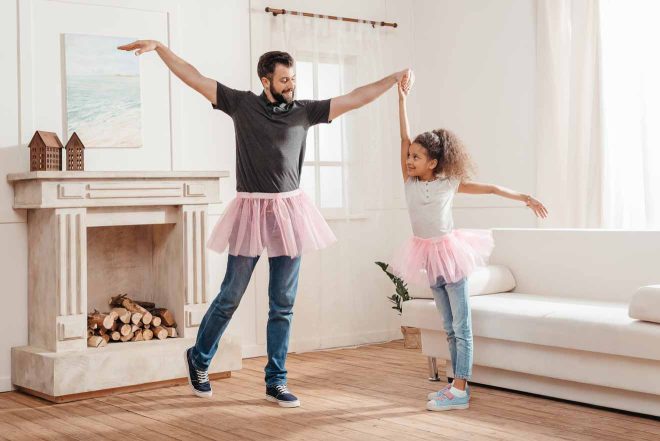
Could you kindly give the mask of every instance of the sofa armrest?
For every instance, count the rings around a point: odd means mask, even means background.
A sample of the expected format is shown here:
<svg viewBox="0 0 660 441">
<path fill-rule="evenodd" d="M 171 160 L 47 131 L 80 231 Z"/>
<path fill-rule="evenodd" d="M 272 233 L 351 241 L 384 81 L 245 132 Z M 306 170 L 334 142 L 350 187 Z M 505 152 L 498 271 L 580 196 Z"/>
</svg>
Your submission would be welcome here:
<svg viewBox="0 0 660 441">
<path fill-rule="evenodd" d="M 639 288 L 632 297 L 629 306 L 629 316 L 634 319 L 658 323 L 660 323 L 660 285 L 652 285 Z"/>
</svg>

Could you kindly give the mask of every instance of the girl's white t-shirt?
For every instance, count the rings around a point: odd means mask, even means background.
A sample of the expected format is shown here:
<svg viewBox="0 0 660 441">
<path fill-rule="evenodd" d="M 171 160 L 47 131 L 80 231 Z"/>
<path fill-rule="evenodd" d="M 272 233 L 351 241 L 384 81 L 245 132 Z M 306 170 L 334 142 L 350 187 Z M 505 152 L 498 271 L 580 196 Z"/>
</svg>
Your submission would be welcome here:
<svg viewBox="0 0 660 441">
<path fill-rule="evenodd" d="M 439 237 L 449 233 L 453 230 L 452 202 L 461 180 L 439 177 L 432 181 L 421 181 L 415 177 L 409 177 L 405 182 L 405 194 L 413 232 L 416 237 L 427 238 Z"/>
</svg>

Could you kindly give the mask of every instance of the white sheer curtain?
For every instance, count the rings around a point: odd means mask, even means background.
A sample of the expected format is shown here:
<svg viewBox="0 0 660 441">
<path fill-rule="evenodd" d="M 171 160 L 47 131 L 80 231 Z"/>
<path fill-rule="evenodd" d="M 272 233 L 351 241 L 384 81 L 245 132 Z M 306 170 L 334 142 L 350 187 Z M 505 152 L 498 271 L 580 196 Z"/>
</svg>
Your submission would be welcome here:
<svg viewBox="0 0 660 441">
<path fill-rule="evenodd" d="M 548 206 L 551 215 L 542 225 L 546 227 L 600 227 L 602 223 L 603 155 L 601 135 L 600 70 L 598 0 L 538 0 L 537 8 L 537 194 Z"/>
<path fill-rule="evenodd" d="M 537 100 L 538 196 L 549 205 L 551 215 L 543 226 L 642 229 L 660 229 L 660 77 L 660 59 L 657 55 L 660 38 L 660 2 L 653 0 L 539 0 L 537 12 Z"/>
<path fill-rule="evenodd" d="M 260 54 L 272 50 L 288 51 L 296 59 L 297 99 L 326 99 L 349 92 L 359 86 L 373 82 L 387 75 L 383 66 L 383 37 L 389 29 L 364 24 L 288 14 L 276 17 L 262 12 L 258 2 L 252 2 L 252 55 L 255 67 Z M 329 125 L 320 125 L 309 131 L 305 161 L 300 187 L 314 198 L 326 217 L 348 219 L 360 215 L 383 198 L 378 185 L 367 185 L 379 179 L 382 168 L 380 161 L 384 140 L 394 140 L 391 128 L 386 128 L 384 115 L 393 113 L 391 108 L 386 109 L 381 99 L 367 106 L 343 116 Z M 254 75 L 254 91 L 261 89 L 259 79 Z"/>
<path fill-rule="evenodd" d="M 602 76 L 604 119 L 604 173 L 603 226 L 609 228 L 624 228 L 629 229 L 660 228 L 660 56 L 660 3 L 656 0 L 602 0 L 600 10 L 602 41 Z"/>
</svg>

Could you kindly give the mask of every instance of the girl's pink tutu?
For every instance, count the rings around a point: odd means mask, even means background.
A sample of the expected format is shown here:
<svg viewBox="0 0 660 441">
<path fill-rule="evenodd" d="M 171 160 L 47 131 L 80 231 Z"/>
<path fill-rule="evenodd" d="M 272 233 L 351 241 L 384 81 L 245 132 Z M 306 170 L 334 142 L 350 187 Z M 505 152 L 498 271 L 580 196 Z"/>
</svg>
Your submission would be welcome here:
<svg viewBox="0 0 660 441">
<path fill-rule="evenodd" d="M 336 241 L 336 237 L 310 199 L 300 189 L 284 193 L 238 193 L 236 198 L 230 203 L 223 218 L 216 224 L 207 243 L 208 248 L 221 253 L 228 249 L 229 254 L 254 257 L 259 256 L 266 247 L 269 257 L 286 256 L 296 257 L 308 251 L 325 248 Z"/>
<path fill-rule="evenodd" d="M 388 267 L 388 269 L 407 283 L 429 286 L 434 286 L 441 275 L 447 283 L 454 283 L 467 276 L 478 266 L 485 265 L 494 245 L 491 232 L 487 230 L 454 230 L 450 233 L 436 238 L 425 239 L 417 237 L 410 238 L 399 250 Z"/>
</svg>

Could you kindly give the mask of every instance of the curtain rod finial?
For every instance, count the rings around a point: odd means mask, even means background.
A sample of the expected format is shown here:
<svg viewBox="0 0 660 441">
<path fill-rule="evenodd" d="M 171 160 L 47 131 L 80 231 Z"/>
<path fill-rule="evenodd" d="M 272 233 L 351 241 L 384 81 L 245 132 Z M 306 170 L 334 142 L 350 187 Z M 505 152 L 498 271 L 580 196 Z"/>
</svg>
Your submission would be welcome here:
<svg viewBox="0 0 660 441">
<path fill-rule="evenodd" d="M 286 14 L 286 10 L 284 9 L 275 9 L 270 7 L 266 7 L 265 10 L 265 12 L 270 13 L 275 17 L 281 14 Z"/>
</svg>

